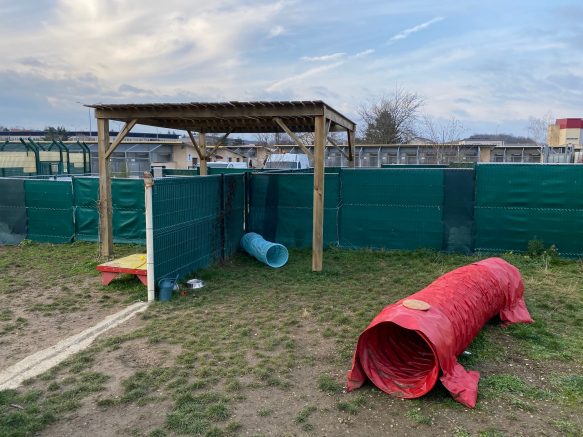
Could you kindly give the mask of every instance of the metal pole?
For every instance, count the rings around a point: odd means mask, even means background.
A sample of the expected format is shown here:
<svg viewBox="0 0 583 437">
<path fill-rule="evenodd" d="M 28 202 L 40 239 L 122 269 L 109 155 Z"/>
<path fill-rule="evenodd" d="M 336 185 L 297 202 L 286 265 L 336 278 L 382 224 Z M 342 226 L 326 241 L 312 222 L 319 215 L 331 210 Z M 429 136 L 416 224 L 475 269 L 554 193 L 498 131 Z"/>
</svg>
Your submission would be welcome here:
<svg viewBox="0 0 583 437">
<path fill-rule="evenodd" d="M 154 184 L 154 180 L 150 172 L 144 172 L 145 196 L 145 209 L 146 231 L 147 264 L 147 283 L 148 301 L 155 301 L 155 288 L 154 265 L 153 227 L 152 196 L 152 188 Z"/>
</svg>

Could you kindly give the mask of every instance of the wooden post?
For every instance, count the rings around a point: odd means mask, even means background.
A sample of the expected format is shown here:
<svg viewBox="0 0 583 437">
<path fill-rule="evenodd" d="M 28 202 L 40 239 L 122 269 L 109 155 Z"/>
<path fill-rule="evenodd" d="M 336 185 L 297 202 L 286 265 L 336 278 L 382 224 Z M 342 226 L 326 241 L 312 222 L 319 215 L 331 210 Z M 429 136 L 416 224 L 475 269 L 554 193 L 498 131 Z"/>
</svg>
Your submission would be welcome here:
<svg viewBox="0 0 583 437">
<path fill-rule="evenodd" d="M 355 165 L 355 132 L 351 130 L 347 131 L 348 136 L 349 156 L 349 167 L 354 169 Z"/>
<path fill-rule="evenodd" d="M 201 154 L 200 157 L 200 168 L 199 175 L 203 176 L 204 175 L 208 175 L 207 164 L 207 158 L 206 141 L 204 132 L 199 132 L 198 139 L 198 143 Z"/>
<path fill-rule="evenodd" d="M 98 138 L 99 181 L 99 190 L 100 194 L 99 207 L 100 223 L 99 223 L 101 250 L 101 255 L 108 258 L 112 256 L 113 252 L 112 229 L 112 214 L 111 191 L 111 179 L 109 161 L 106 155 L 109 147 L 109 119 L 97 118 Z"/>
<path fill-rule="evenodd" d="M 325 116 L 315 116 L 315 130 L 314 153 L 314 186 L 313 209 L 313 233 L 312 256 L 312 271 L 318 272 L 322 270 L 323 258 L 323 235 L 324 189 L 324 148 L 326 140 L 325 123 Z"/>
</svg>

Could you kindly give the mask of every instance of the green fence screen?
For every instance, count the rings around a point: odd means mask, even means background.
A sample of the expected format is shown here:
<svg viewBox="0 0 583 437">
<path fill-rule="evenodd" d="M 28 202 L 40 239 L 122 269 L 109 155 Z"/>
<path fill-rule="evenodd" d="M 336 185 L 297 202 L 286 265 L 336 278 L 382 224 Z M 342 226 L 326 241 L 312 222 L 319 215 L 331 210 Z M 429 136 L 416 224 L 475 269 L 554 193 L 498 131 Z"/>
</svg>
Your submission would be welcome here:
<svg viewBox="0 0 583 437">
<path fill-rule="evenodd" d="M 341 171 L 341 207 L 339 224 L 340 230 L 340 246 L 354 248 L 362 247 L 396 249 L 405 249 L 428 248 L 440 250 L 443 244 L 443 230 L 442 217 L 444 194 L 443 180 L 444 169 L 414 169 L 401 168 L 397 169 L 357 169 Z"/>
<path fill-rule="evenodd" d="M 145 221 L 144 188 L 143 179 L 112 179 L 112 212 L 113 240 L 117 243 L 145 243 Z M 76 239 L 83 241 L 98 241 L 99 223 L 98 201 L 99 197 L 99 178 L 74 178 L 73 183 L 75 198 L 75 223 Z"/>
<path fill-rule="evenodd" d="M 154 262 L 155 278 L 182 276 L 199 268 L 205 267 L 235 251 L 243 232 L 244 222 L 245 198 L 244 175 L 216 175 L 197 178 L 163 178 L 155 180 L 152 195 L 153 204 L 152 208 L 154 235 Z"/>
<path fill-rule="evenodd" d="M 261 234 L 265 239 L 292 247 L 310 247 L 312 243 L 313 197 L 313 174 L 303 173 L 263 173 L 259 174 L 253 173 L 251 177 L 249 230 Z M 338 241 L 337 226 L 339 179 L 338 174 L 326 174 L 324 185 L 324 242 L 327 246 Z"/>
<path fill-rule="evenodd" d="M 538 239 L 548 246 L 554 244 L 562 255 L 571 256 L 583 256 L 583 196 L 581 192 L 583 185 L 583 165 L 539 165 L 533 164 L 493 165 L 478 165 L 476 171 L 475 235 L 475 250 L 494 252 L 511 251 L 526 251 L 529 240 Z"/>
<path fill-rule="evenodd" d="M 0 179 L 0 245 L 11 244 L 17 244 L 26 238 L 27 230 L 27 224 L 25 198 L 24 184 L 24 180 L 18 179 Z"/>
<path fill-rule="evenodd" d="M 73 218 L 73 194 L 71 181 L 29 180 L 25 180 L 25 198 L 27 217 L 27 225 L 28 229 L 27 238 L 34 241 L 56 243 L 64 243 L 73 241 L 75 234 L 75 228 Z"/>
</svg>

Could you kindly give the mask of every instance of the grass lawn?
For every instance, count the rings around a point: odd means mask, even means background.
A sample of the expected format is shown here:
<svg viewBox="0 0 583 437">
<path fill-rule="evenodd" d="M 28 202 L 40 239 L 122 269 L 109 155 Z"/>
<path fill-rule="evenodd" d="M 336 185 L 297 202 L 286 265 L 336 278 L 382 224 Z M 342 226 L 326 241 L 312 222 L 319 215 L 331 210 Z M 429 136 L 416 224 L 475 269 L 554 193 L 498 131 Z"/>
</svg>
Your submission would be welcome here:
<svg viewBox="0 0 583 437">
<path fill-rule="evenodd" d="M 384 306 L 420 289 L 445 272 L 480 258 L 422 251 L 408 253 L 326 250 L 323 273 L 310 273 L 310 252 L 291 250 L 289 264 L 275 271 L 242 254 L 223 264 L 196 273 L 198 278 L 204 279 L 207 285 L 193 296 L 179 297 L 168 303 L 155 303 L 142 315 L 102 337 L 93 346 L 16 390 L 0 392 L 0 436 L 32 435 L 42 431 L 46 435 L 282 435 L 455 435 L 459 436 L 580 435 L 583 431 L 583 262 L 559 260 L 549 263 L 542 259 L 509 254 L 503 257 L 521 269 L 526 287 L 526 303 L 536 323 L 502 328 L 494 323 L 487 325 L 460 360 L 467 368 L 481 371 L 478 407 L 472 411 L 453 401 L 440 385 L 424 398 L 406 401 L 391 397 L 369 385 L 349 394 L 343 389 L 358 335 Z M 71 292 L 76 304 L 64 304 L 62 311 L 74 310 L 79 299 L 74 297 L 84 275 L 95 277 L 96 245 L 78 243 L 60 246 L 40 245 L 0 248 L 0 269 L 15 279 L 14 268 L 32 272 L 41 269 L 50 278 L 58 278 Z M 96 283 L 93 294 L 125 303 L 146 295 L 145 290 L 126 277 L 105 288 Z M 0 330 L 19 323 L 14 317 L 17 311 L 9 306 L 0 310 Z M 44 305 L 28 309 L 27 320 L 45 315 Z M 12 296 L 14 284 L 0 288 L 0 297 Z M 137 250 L 116 246 L 119 255 Z M 77 260 L 73 270 L 63 260 Z M 40 288 L 50 285 L 42 279 L 37 283 Z M 99 296 L 90 304 L 100 306 Z M 35 255 L 50 252 L 49 258 Z M 18 335 L 17 327 L 8 335 Z"/>
</svg>

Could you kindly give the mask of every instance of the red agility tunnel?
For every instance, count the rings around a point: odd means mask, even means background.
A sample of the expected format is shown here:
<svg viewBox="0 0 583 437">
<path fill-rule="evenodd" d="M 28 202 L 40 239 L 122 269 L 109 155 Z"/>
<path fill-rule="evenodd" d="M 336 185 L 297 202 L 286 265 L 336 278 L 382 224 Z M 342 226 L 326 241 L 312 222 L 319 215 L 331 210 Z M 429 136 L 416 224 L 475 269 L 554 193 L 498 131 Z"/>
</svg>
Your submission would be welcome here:
<svg viewBox="0 0 583 437">
<path fill-rule="evenodd" d="M 469 407 L 476 407 L 479 372 L 465 370 L 457 361 L 456 357 L 466 349 L 488 320 L 498 314 L 504 323 L 533 323 L 523 299 L 524 286 L 519 272 L 514 266 L 499 258 L 490 258 L 454 270 L 442 276 L 422 290 L 383 309 L 359 337 L 347 386 L 349 391 L 359 388 L 368 379 L 380 389 L 389 394 L 404 398 L 417 398 L 429 392 L 434 386 L 441 372 L 440 380 L 455 400 Z"/>
</svg>

